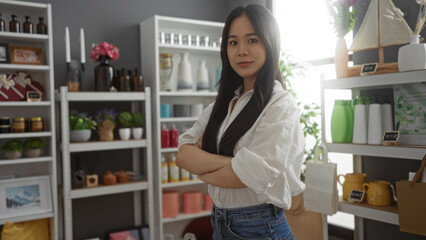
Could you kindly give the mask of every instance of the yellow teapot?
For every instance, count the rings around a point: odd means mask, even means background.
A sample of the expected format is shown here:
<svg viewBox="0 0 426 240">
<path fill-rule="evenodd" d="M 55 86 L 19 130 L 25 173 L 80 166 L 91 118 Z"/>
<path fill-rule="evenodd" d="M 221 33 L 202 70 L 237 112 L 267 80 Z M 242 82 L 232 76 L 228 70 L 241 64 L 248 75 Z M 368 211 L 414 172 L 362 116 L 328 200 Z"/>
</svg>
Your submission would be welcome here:
<svg viewBox="0 0 426 240">
<path fill-rule="evenodd" d="M 339 174 L 337 179 L 339 183 L 343 188 L 343 199 L 347 201 L 350 194 L 353 189 L 359 190 L 363 190 L 363 185 L 365 181 L 366 175 L 365 173 L 349 173 L 345 175 Z M 341 176 L 342 177 L 344 178 L 344 182 L 342 184 L 341 180 Z"/>
<path fill-rule="evenodd" d="M 363 183 L 363 188 L 366 193 L 367 197 L 367 203 L 371 205 L 378 206 L 386 206 L 391 205 L 392 200 L 392 196 L 393 196 L 394 200 L 397 201 L 394 188 L 390 183 L 390 182 L 382 180 L 375 180 L 368 183 Z M 392 190 L 392 195 L 391 194 L 391 188 Z"/>
</svg>

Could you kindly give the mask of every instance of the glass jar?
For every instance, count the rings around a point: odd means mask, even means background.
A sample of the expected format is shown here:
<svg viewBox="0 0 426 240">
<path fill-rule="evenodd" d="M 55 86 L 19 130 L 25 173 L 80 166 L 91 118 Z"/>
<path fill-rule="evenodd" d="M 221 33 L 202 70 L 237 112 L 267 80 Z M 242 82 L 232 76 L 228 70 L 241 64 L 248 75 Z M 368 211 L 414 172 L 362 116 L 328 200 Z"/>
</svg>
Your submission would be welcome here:
<svg viewBox="0 0 426 240">
<path fill-rule="evenodd" d="M 0 133 L 9 133 L 11 132 L 10 121 L 10 117 L 0 117 Z"/>
<path fill-rule="evenodd" d="M 142 92 L 144 91 L 144 84 L 143 77 L 137 68 L 136 67 L 134 76 L 132 78 L 133 91 Z"/>
<path fill-rule="evenodd" d="M 34 33 L 33 22 L 32 24 L 30 16 L 25 16 L 25 20 L 26 19 L 24 23 L 23 24 L 23 32 L 26 33 L 32 33 L 30 34 Z"/>
<path fill-rule="evenodd" d="M 174 54 L 165 53 L 161 53 L 160 56 L 160 91 L 169 91 L 171 90 L 169 84 L 170 78 L 172 73 L 173 65 L 172 59 L 173 55 Z"/>
<path fill-rule="evenodd" d="M 12 20 L 9 23 L 9 31 L 12 32 L 18 32 L 19 34 L 20 30 L 20 24 L 17 20 L 17 16 L 15 15 L 11 15 Z"/>
<path fill-rule="evenodd" d="M 25 132 L 26 128 L 26 125 L 25 118 L 21 117 L 19 118 L 13 118 L 12 129 L 14 133 L 20 133 Z"/>
<path fill-rule="evenodd" d="M 45 23 L 44 24 L 44 19 L 43 17 L 39 17 L 39 23 L 37 25 L 37 33 L 40 34 L 47 34 L 47 27 Z"/>
<path fill-rule="evenodd" d="M 42 117 L 32 117 L 30 121 L 30 132 L 42 132 L 43 130 L 43 121 Z"/>
<path fill-rule="evenodd" d="M 3 19 L 2 20 L 2 15 L 0 12 L 0 32 L 4 32 L 5 30 L 5 23 Z"/>
</svg>

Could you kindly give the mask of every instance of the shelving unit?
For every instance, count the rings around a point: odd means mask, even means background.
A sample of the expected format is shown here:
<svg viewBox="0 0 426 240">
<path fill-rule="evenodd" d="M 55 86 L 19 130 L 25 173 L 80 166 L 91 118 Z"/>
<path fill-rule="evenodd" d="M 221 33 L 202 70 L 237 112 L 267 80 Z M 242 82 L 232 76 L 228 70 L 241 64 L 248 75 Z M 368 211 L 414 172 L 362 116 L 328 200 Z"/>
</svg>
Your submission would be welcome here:
<svg viewBox="0 0 426 240">
<path fill-rule="evenodd" d="M 156 15 L 140 23 L 141 54 L 142 70 L 146 80 L 146 84 L 152 88 L 153 94 L 152 98 L 153 122 L 153 142 L 154 174 L 156 178 L 154 187 L 156 208 L 155 213 L 157 217 L 155 220 L 157 225 L 155 239 L 163 239 L 163 233 L 173 234 L 175 239 L 179 239 L 184 228 L 189 221 L 198 218 L 211 215 L 209 211 L 204 211 L 197 214 L 180 214 L 175 218 L 162 218 L 162 193 L 163 189 L 178 191 L 181 193 L 187 191 L 195 191 L 207 192 L 207 185 L 200 181 L 193 181 L 161 184 L 161 155 L 173 154 L 177 153 L 177 148 L 161 148 L 161 125 L 164 124 L 169 128 L 175 123 L 181 134 L 183 128 L 192 126 L 198 117 L 182 117 L 160 118 L 160 104 L 203 104 L 205 108 L 209 103 L 213 102 L 217 94 L 214 85 L 216 77 L 216 70 L 221 64 L 219 46 L 215 47 L 209 47 L 163 44 L 159 40 L 160 33 L 190 34 L 193 36 L 197 35 L 204 36 L 208 35 L 212 39 L 219 39 L 222 33 L 224 24 L 222 23 L 170 17 Z M 177 92 L 178 65 L 180 61 L 180 53 L 188 52 L 192 69 L 193 91 L 187 92 Z M 170 79 L 170 83 L 171 91 L 160 91 L 159 56 L 160 53 L 169 53 L 173 54 L 173 70 Z M 199 60 L 206 60 L 211 86 L 210 92 L 198 92 L 195 90 L 196 82 L 196 73 L 199 66 Z"/>
<path fill-rule="evenodd" d="M 145 92 L 117 92 L 113 93 L 107 92 L 68 92 L 68 87 L 61 87 L 57 97 L 60 102 L 61 110 L 61 138 L 62 174 L 62 190 L 64 210 L 64 231 L 65 239 L 75 239 L 73 228 L 73 213 L 72 209 L 73 205 L 73 200 L 77 199 L 116 194 L 133 192 L 134 203 L 134 226 L 139 226 L 147 223 L 150 227 L 150 235 L 153 236 L 155 227 L 154 218 L 153 186 L 152 157 L 151 118 L 151 91 L 149 87 L 145 88 Z M 75 103 L 90 103 L 88 102 L 96 103 L 97 102 L 108 103 L 118 102 L 121 104 L 130 104 L 131 112 L 144 110 L 142 113 L 145 117 L 145 121 L 144 132 L 145 138 L 137 140 L 133 139 L 128 140 L 98 141 L 92 141 L 75 143 L 71 143 L 69 137 L 69 105 Z M 132 150 L 132 170 L 143 174 L 143 180 L 132 180 L 128 182 L 108 186 L 102 185 L 102 175 L 98 174 L 99 182 L 100 185 L 96 187 L 72 189 L 71 176 L 71 154 L 75 153 L 88 152 L 118 150 L 126 150 L 124 149 Z M 139 149 L 144 149 L 146 154 L 140 154 Z M 144 200 L 142 198 L 142 192 L 146 192 Z M 143 201 L 145 209 L 140 209 Z M 142 212 L 146 212 L 145 216 L 142 216 Z"/>
<path fill-rule="evenodd" d="M 330 153 L 345 153 L 354 155 L 354 172 L 361 172 L 362 166 L 361 160 L 362 156 L 370 156 L 388 158 L 399 158 L 405 160 L 421 160 L 426 152 L 426 147 L 422 146 L 406 146 L 402 145 L 394 146 L 370 145 L 343 143 L 332 143 L 326 138 L 326 132 L 330 130 L 325 124 L 325 116 L 327 113 L 325 109 L 325 97 L 327 97 L 326 90 L 348 89 L 352 91 L 352 95 L 358 95 L 361 90 L 382 89 L 391 88 L 397 84 L 406 84 L 411 83 L 424 82 L 426 78 L 426 71 L 412 71 L 410 72 L 405 72 L 358 77 L 328 80 L 322 80 L 321 85 L 321 102 L 322 132 L 322 140 L 326 145 Z M 356 218 L 355 225 L 355 239 L 364 240 L 363 231 L 363 225 L 362 218 L 374 220 L 395 225 L 399 225 L 398 213 L 395 205 L 383 207 L 372 206 L 365 203 L 351 203 L 344 200 L 340 196 L 338 210 L 349 214 L 353 214 Z"/>
<path fill-rule="evenodd" d="M 13 139 L 24 141 L 28 138 L 37 137 L 42 139 L 46 144 L 42 156 L 33 158 L 26 157 L 24 152 L 23 157 L 18 159 L 5 159 L 2 151 L 0 154 L 0 177 L 14 175 L 15 178 L 42 176 L 47 175 L 50 180 L 50 189 L 52 205 L 52 212 L 41 214 L 35 214 L 5 219 L 0 220 L 0 224 L 4 224 L 7 220 L 14 223 L 47 218 L 49 219 L 50 239 L 58 239 L 58 219 L 57 186 L 56 145 L 55 137 L 54 78 L 53 44 L 52 35 L 52 15 L 51 4 L 34 3 L 23 1 L 18 1 L 0 0 L 0 7 L 3 19 L 10 19 L 10 15 L 16 14 L 20 22 L 23 22 L 24 16 L 30 16 L 36 26 L 38 17 L 44 17 L 48 30 L 48 35 L 5 32 L 0 32 L 0 42 L 12 45 L 35 47 L 41 47 L 44 61 L 44 65 L 29 65 L 5 63 L 0 63 L 0 74 L 13 74 L 17 71 L 26 71 L 31 75 L 33 80 L 41 84 L 44 88 L 44 95 L 41 102 L 12 101 L 4 101 L 0 102 L 0 116 L 7 116 L 11 119 L 18 117 L 23 117 L 28 118 L 42 116 L 44 123 L 44 132 L 33 132 L 0 134 L 0 146 L 6 142 Z"/>
</svg>

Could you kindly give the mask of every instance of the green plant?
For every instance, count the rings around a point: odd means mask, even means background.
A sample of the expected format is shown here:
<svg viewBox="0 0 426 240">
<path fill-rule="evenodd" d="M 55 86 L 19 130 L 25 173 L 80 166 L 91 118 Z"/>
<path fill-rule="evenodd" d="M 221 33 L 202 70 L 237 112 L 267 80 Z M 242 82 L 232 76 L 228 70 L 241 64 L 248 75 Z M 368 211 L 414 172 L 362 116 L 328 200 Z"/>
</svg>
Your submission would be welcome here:
<svg viewBox="0 0 426 240">
<path fill-rule="evenodd" d="M 30 138 L 25 141 L 24 146 L 25 150 L 31 149 L 35 149 L 42 148 L 46 145 L 45 144 L 40 138 Z"/>
<path fill-rule="evenodd" d="M 95 130 L 96 128 L 96 123 L 91 117 L 84 113 L 73 113 L 75 114 L 71 114 L 69 118 L 69 124 L 70 130 L 90 130 L 88 129 Z"/>
<path fill-rule="evenodd" d="M 19 152 L 23 151 L 24 147 L 22 143 L 20 141 L 14 140 L 12 140 L 7 142 L 2 146 L 2 150 L 6 152 Z"/>
<path fill-rule="evenodd" d="M 353 29 L 355 21 L 355 12 L 353 6 L 357 0 L 326 0 L 327 8 L 331 18 L 331 23 L 333 24 L 334 30 L 336 34 L 339 38 L 342 38 L 349 32 Z"/>
<path fill-rule="evenodd" d="M 303 164 L 306 165 L 306 162 L 312 160 L 314 156 L 315 147 L 316 148 L 320 141 L 320 126 L 317 122 L 318 118 L 320 115 L 320 107 L 315 103 L 305 104 L 301 109 L 301 102 L 298 102 L 299 107 L 301 110 L 301 116 L 300 120 L 305 138 L 313 138 L 313 147 L 305 146 L 304 160 Z M 302 75 L 306 69 L 303 65 L 297 64 L 291 61 L 290 57 L 281 52 L 281 57 L 279 63 L 279 67 L 285 88 L 288 91 L 297 99 L 297 96 L 293 89 L 292 90 L 291 81 L 295 76 Z M 306 172 L 305 167 L 303 167 L 300 178 L 304 183 L 305 179 L 305 174 Z"/>
<path fill-rule="evenodd" d="M 119 125 L 123 128 L 128 128 L 132 126 L 132 114 L 128 112 L 121 112 L 118 116 L 118 121 Z"/>
<path fill-rule="evenodd" d="M 115 121 L 117 117 L 117 114 L 112 107 L 111 109 L 104 108 L 104 109 L 98 111 L 94 117 L 94 118 L 98 125 L 102 125 L 104 121 L 108 120 L 115 124 Z"/>
<path fill-rule="evenodd" d="M 132 118 L 133 116 L 133 120 L 132 127 L 142 127 L 144 123 L 144 116 L 139 112 L 134 112 Z"/>
</svg>

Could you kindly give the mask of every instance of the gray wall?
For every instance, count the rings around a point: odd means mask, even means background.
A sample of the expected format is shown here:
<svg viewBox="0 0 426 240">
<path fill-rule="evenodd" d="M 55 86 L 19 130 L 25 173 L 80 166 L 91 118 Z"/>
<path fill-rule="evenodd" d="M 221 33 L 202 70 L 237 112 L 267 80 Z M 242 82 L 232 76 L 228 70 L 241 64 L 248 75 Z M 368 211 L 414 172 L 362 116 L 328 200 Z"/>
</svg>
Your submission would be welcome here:
<svg viewBox="0 0 426 240">
<path fill-rule="evenodd" d="M 404 179 L 408 178 L 408 172 L 416 172 L 420 165 L 420 161 L 402 159 L 370 157 L 363 157 L 362 163 L 363 167 L 363 172 L 367 174 L 366 181 L 379 180 L 387 180 L 396 188 L 395 182 Z M 411 240 L 424 239 L 424 237 L 399 231 L 399 226 L 393 225 L 371 220 L 364 219 L 364 240 L 371 240 L 377 239 L 398 240 L 402 239 L 407 240 Z M 415 24 L 419 7 L 415 1 L 397 0 L 393 0 L 394 4 L 404 12 L 405 18 L 412 29 Z M 378 55 L 376 50 L 354 53 L 354 64 L 360 64 L 374 62 L 378 62 Z M 356 21 L 354 33 L 360 27 L 366 11 L 370 2 L 369 0 L 361 0 L 356 3 L 356 10 L 358 15 Z M 393 92 L 391 88 L 372 91 L 363 91 L 360 95 L 371 96 L 385 96 L 393 100 Z M 399 46 L 385 48 L 385 62 L 396 62 L 398 53 Z M 421 34 L 424 38 L 426 32 L 424 29 Z"/>
</svg>

